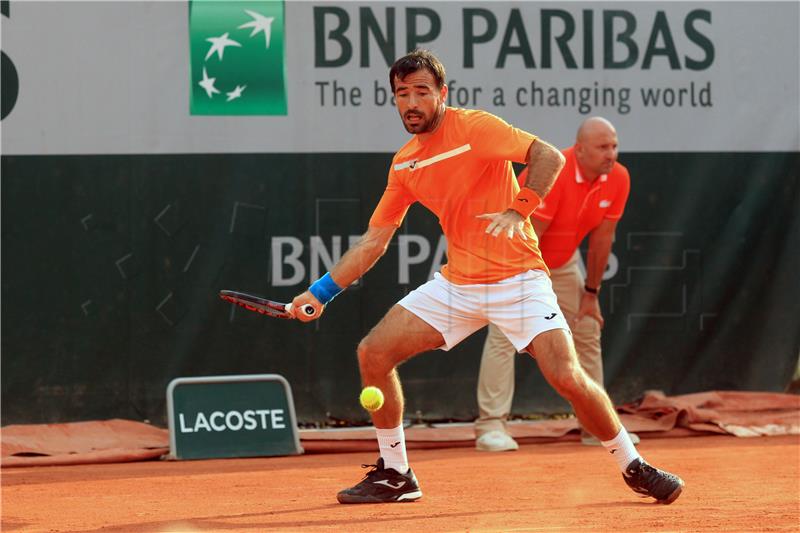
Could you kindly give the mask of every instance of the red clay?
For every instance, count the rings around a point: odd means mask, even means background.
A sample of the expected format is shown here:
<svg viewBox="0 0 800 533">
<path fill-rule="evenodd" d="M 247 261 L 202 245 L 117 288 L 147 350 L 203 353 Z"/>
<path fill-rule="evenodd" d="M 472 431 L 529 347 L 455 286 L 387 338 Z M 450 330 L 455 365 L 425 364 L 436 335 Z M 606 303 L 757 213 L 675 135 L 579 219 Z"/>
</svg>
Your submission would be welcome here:
<svg viewBox="0 0 800 533">
<path fill-rule="evenodd" d="M 636 497 L 624 484 L 613 461 L 603 450 L 570 443 L 523 445 L 519 451 L 494 454 L 465 449 L 412 450 L 410 458 L 425 495 L 415 503 L 347 506 L 336 503 L 335 492 L 360 480 L 362 462 L 374 462 L 375 453 L 331 454 L 276 458 L 144 463 L 7 469 L 2 472 L 2 531 L 35 532 L 96 531 L 110 532 L 225 531 L 345 531 L 349 532 L 542 531 L 798 531 L 800 527 L 800 438 L 794 436 L 751 439 L 717 436 L 643 440 L 640 450 L 649 462 L 680 474 L 687 485 L 678 501 L 666 507 Z"/>
</svg>

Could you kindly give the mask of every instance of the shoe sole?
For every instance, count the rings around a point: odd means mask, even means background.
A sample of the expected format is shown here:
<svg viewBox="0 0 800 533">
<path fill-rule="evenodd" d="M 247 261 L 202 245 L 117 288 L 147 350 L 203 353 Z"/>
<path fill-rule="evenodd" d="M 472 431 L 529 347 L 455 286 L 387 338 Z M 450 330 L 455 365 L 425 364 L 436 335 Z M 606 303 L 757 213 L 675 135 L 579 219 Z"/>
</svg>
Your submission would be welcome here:
<svg viewBox="0 0 800 533">
<path fill-rule="evenodd" d="M 422 495 L 421 489 L 416 491 L 402 494 L 391 500 L 385 500 L 379 499 L 373 496 L 354 496 L 337 494 L 337 502 L 344 504 L 358 504 L 381 503 L 408 503 L 421 499 Z"/>
<path fill-rule="evenodd" d="M 660 504 L 668 505 L 675 501 L 679 497 L 682 492 L 684 486 L 682 482 L 666 499 L 659 500 L 655 500 Z"/>
<path fill-rule="evenodd" d="M 495 452 L 514 451 L 518 450 L 518 445 L 513 447 L 494 448 L 488 447 L 481 447 L 477 445 L 476 446 L 476 450 L 484 452 Z"/>
</svg>

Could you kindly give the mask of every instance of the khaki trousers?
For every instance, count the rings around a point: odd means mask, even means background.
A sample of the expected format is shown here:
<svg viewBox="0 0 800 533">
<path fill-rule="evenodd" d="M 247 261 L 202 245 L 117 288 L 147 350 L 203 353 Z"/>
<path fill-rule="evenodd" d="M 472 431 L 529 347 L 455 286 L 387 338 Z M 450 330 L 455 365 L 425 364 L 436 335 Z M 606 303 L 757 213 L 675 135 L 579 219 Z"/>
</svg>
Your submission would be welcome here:
<svg viewBox="0 0 800 533">
<path fill-rule="evenodd" d="M 490 324 L 483 350 L 478 382 L 477 393 L 479 416 L 475 424 L 476 436 L 495 430 L 507 432 L 506 422 L 510 413 L 514 390 L 514 367 L 516 351 L 498 328 Z M 603 373 L 599 323 L 591 317 L 585 317 L 575 326 L 572 322 L 578 311 L 583 291 L 584 280 L 578 267 L 579 253 L 578 250 L 565 265 L 551 271 L 551 279 L 558 301 L 559 306 L 571 327 L 573 338 L 580 363 L 584 369 L 598 384 L 603 385 Z"/>
</svg>

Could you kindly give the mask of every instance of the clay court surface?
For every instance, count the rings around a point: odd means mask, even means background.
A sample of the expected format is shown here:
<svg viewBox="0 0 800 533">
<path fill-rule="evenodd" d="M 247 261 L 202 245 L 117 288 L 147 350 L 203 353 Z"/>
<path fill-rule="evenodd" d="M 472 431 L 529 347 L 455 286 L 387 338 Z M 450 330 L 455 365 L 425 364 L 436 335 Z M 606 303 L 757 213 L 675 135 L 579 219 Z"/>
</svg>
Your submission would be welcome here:
<svg viewBox="0 0 800 533">
<path fill-rule="evenodd" d="M 335 501 L 335 492 L 360 480 L 360 463 L 373 462 L 377 453 L 310 454 L 292 457 L 171 462 L 159 461 L 98 465 L 13 468 L 2 470 L 2 531 L 45 532 L 88 531 L 116 532 L 265 531 L 409 532 L 486 531 L 798 531 L 800 527 L 800 439 L 796 436 L 749 438 L 706 436 L 642 440 L 641 451 L 651 463 L 673 470 L 684 478 L 687 488 L 675 503 L 667 507 L 636 497 L 624 484 L 616 467 L 604 451 L 570 442 L 522 445 L 518 452 L 486 453 L 467 448 L 411 450 L 409 455 L 425 496 L 415 503 L 343 506 Z"/>
</svg>

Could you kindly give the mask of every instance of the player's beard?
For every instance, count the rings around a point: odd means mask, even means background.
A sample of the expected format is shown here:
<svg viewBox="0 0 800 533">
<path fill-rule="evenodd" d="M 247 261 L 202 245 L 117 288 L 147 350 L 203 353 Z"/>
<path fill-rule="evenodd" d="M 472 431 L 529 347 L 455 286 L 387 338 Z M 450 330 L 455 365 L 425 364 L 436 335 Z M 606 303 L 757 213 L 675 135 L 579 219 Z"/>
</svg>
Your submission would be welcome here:
<svg viewBox="0 0 800 533">
<path fill-rule="evenodd" d="M 444 110 L 443 106 L 439 106 L 430 117 L 419 111 L 407 111 L 403 117 L 402 121 L 405 128 L 410 134 L 422 134 L 431 132 L 439 125 L 441 116 Z M 411 124 L 406 120 L 410 116 L 415 116 L 420 117 L 420 120 L 415 123 Z"/>
</svg>

